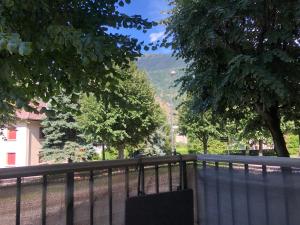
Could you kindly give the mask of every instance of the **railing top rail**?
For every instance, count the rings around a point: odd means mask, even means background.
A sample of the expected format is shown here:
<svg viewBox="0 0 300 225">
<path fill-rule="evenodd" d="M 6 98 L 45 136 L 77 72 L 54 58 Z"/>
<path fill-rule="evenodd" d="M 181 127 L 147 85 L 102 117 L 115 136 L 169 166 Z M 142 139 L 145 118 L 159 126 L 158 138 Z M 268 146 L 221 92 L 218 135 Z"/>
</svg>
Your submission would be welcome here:
<svg viewBox="0 0 300 225">
<path fill-rule="evenodd" d="M 271 166 L 292 167 L 299 167 L 300 169 L 300 159 L 295 158 L 275 157 L 268 157 L 262 156 L 264 157 L 258 156 L 235 156 L 229 155 L 231 156 L 223 155 L 210 155 L 206 154 L 208 155 L 199 155 L 197 156 L 197 160 L 201 161 L 214 162 L 219 162 L 238 163 L 245 164 L 266 165 Z"/>
<path fill-rule="evenodd" d="M 79 172 L 95 170 L 100 170 L 112 168 L 121 168 L 131 166 L 135 166 L 141 163 L 146 166 L 147 165 L 165 164 L 170 163 L 175 163 L 182 159 L 184 161 L 197 161 L 197 155 L 183 155 L 181 159 L 179 156 L 152 157 L 137 159 L 116 160 L 102 161 L 89 162 L 71 163 L 61 164 L 43 165 L 24 167 L 8 168 L 0 169 L 0 179 L 7 179 L 21 177 L 40 176 L 44 175 L 61 174 L 71 172 Z"/>
<path fill-rule="evenodd" d="M 180 156 L 166 156 L 162 157 L 151 157 L 138 159 L 116 160 L 105 161 L 85 162 L 78 163 L 43 165 L 25 167 L 7 168 L 0 169 L 0 179 L 7 179 L 21 177 L 40 176 L 44 175 L 61 174 L 71 172 L 79 172 L 95 170 L 100 170 L 112 168 L 122 168 L 126 167 L 135 166 L 141 163 L 146 166 L 160 164 L 175 163 L 180 160 Z M 210 155 L 186 155 L 182 156 L 182 161 L 196 161 L 219 162 L 238 163 L 245 164 L 266 165 L 270 166 L 293 167 L 300 167 L 300 159 L 277 157 L 236 156 L 218 155 Z"/>
</svg>

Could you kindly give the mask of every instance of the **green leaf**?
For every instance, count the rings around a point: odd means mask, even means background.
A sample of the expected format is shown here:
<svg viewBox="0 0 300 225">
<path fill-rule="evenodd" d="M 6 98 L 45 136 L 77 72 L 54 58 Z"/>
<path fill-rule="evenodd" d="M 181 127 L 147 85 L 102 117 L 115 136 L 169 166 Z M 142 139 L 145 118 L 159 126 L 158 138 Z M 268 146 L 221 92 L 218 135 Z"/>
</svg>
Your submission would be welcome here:
<svg viewBox="0 0 300 225">
<path fill-rule="evenodd" d="M 25 56 L 27 56 L 31 54 L 32 52 L 32 46 L 31 42 L 22 42 L 21 44 L 20 42 L 19 48 L 18 50 L 20 55 Z"/>
<path fill-rule="evenodd" d="M 15 40 L 9 40 L 7 44 L 7 49 L 11 55 L 12 54 L 19 52 L 18 51 L 18 47 L 19 43 Z"/>
<path fill-rule="evenodd" d="M 7 40 L 5 38 L 1 38 L 0 41 L 0 51 L 5 50 L 6 50 L 7 44 Z"/>
</svg>

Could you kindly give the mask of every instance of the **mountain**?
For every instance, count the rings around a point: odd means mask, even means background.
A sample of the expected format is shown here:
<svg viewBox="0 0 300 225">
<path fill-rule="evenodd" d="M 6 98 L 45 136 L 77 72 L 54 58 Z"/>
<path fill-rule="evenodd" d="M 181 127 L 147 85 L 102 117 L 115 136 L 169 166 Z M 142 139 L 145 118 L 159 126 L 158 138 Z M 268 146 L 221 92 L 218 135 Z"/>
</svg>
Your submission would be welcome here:
<svg viewBox="0 0 300 225">
<path fill-rule="evenodd" d="M 171 102 L 171 97 L 175 98 L 178 94 L 178 87 L 174 87 L 174 81 L 181 77 L 183 74 L 183 69 L 185 68 L 185 64 L 183 60 L 178 60 L 170 55 L 166 54 L 152 54 L 148 55 L 145 55 L 138 60 L 137 64 L 139 68 L 147 73 L 149 79 L 156 91 L 157 96 L 166 102 Z"/>
</svg>

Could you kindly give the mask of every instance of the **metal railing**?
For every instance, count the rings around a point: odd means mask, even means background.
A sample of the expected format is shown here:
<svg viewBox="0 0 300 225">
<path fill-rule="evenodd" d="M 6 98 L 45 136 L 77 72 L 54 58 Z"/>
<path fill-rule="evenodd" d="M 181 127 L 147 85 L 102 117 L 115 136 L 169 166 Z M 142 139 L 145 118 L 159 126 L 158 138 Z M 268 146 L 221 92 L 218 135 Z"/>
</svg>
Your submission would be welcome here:
<svg viewBox="0 0 300 225">
<path fill-rule="evenodd" d="M 124 186 L 124 192 L 126 197 L 129 197 L 129 177 L 130 171 L 136 170 L 137 165 L 141 165 L 146 168 L 152 168 L 155 172 L 155 192 L 160 193 L 159 176 L 160 169 L 163 165 L 167 168 L 168 186 L 168 191 L 172 191 L 173 182 L 172 173 L 172 167 L 180 161 L 187 163 L 192 163 L 196 170 L 196 156 L 189 155 L 180 157 L 176 156 L 157 157 L 126 160 L 103 161 L 95 162 L 87 162 L 66 164 L 46 165 L 0 169 L 0 182 L 4 180 L 7 181 L 16 180 L 15 185 L 16 190 L 15 194 L 16 198 L 15 207 L 15 225 L 21 225 L 21 210 L 22 196 L 21 192 L 23 184 L 22 179 L 31 177 L 41 179 L 42 192 L 40 202 L 41 200 L 41 207 L 40 212 L 42 225 L 47 225 L 47 203 L 48 181 L 49 176 L 56 175 L 64 175 L 65 191 L 65 223 L 68 225 L 74 224 L 74 185 L 76 178 L 76 173 L 82 172 L 89 173 L 88 177 L 89 207 L 89 221 L 85 223 L 94 225 L 94 214 L 95 210 L 94 201 L 94 189 L 95 185 L 94 180 L 94 171 L 103 171 L 107 177 L 108 204 L 109 220 L 108 224 L 113 225 L 113 175 L 119 171 L 113 172 L 113 170 L 121 170 L 125 172 L 120 175 L 124 176 L 125 185 Z M 144 187 L 145 175 L 142 173 L 142 187 Z"/>
<path fill-rule="evenodd" d="M 87 192 L 85 198 L 88 217 L 84 224 L 94 224 L 100 221 L 95 219 L 95 212 L 99 213 L 95 202 L 96 196 L 99 192 L 97 180 L 100 173 L 105 182 L 103 184 L 107 188 L 103 191 L 107 194 L 105 206 L 107 213 L 107 224 L 122 224 L 115 220 L 114 208 L 123 202 L 114 203 L 114 197 L 118 192 L 122 192 L 125 198 L 136 195 L 136 180 L 130 180 L 131 176 L 137 179 L 136 169 L 139 164 L 144 166 L 141 182 L 144 190 L 146 180 L 150 170 L 154 185 L 153 192 L 174 191 L 178 184 L 174 172 L 179 173 L 178 164 L 181 160 L 194 172 L 191 176 L 183 174 L 195 191 L 195 223 L 202 225 L 236 225 L 240 224 L 254 225 L 258 224 L 273 225 L 294 225 L 299 224 L 300 218 L 297 211 L 300 207 L 300 159 L 269 157 L 216 155 L 188 155 L 183 157 L 174 156 L 108 161 L 76 163 L 0 169 L 0 192 L 4 182 L 13 187 L 9 189 L 14 191 L 15 203 L 13 212 L 16 220 L 8 224 L 22 224 L 22 204 L 25 200 L 22 190 L 27 188 L 27 182 L 31 182 L 38 180 L 41 187 L 41 194 L 38 200 L 41 206 L 38 213 L 40 220 L 37 224 L 48 224 L 49 211 L 47 201 L 49 201 L 49 187 L 51 177 L 60 176 L 60 181 L 64 186 L 64 198 L 63 203 L 65 212 L 63 216 L 64 223 L 68 225 L 76 224 L 73 218 L 77 216 L 75 186 L 78 179 L 84 179 L 77 174 L 85 173 L 86 186 L 82 188 Z M 116 191 L 112 191 L 116 185 L 116 177 L 121 180 L 122 185 Z M 165 188 L 161 187 L 163 177 Z M 26 181 L 27 178 L 32 180 Z"/>
<path fill-rule="evenodd" d="M 295 225 L 299 224 L 300 218 L 297 210 L 300 206 L 300 159 L 272 157 L 236 156 L 214 155 L 198 155 L 198 185 L 199 205 L 198 220 L 201 225 L 220 225 L 225 224 L 236 225 L 240 224 L 251 225 L 258 225 L 262 224 L 269 225 Z"/>
</svg>

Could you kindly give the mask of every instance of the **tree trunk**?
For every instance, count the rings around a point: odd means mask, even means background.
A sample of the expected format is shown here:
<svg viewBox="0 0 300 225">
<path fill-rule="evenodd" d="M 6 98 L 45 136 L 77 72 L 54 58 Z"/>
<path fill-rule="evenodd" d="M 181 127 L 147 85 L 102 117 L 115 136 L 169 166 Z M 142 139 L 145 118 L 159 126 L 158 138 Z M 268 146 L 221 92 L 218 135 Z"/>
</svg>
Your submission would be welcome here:
<svg viewBox="0 0 300 225">
<path fill-rule="evenodd" d="M 106 160 L 105 155 L 105 144 L 102 144 L 102 159 L 103 161 Z"/>
<path fill-rule="evenodd" d="M 281 157 L 289 157 L 289 153 L 287 149 L 286 144 L 280 125 L 280 118 L 278 110 L 278 106 L 274 106 L 269 108 L 270 109 L 263 109 L 262 106 L 257 106 L 257 108 L 259 112 L 265 121 L 272 136 L 274 144 L 275 151 L 276 151 L 278 156 Z"/>
<path fill-rule="evenodd" d="M 262 156 L 263 154 L 263 140 L 260 139 L 259 142 L 259 152 Z"/>
<path fill-rule="evenodd" d="M 209 139 L 208 135 L 204 135 L 202 138 L 202 141 L 204 154 L 208 154 L 208 137 Z"/>
<path fill-rule="evenodd" d="M 118 153 L 118 159 L 124 159 L 124 149 L 125 149 L 124 145 L 121 145 L 117 147 Z"/>
</svg>

